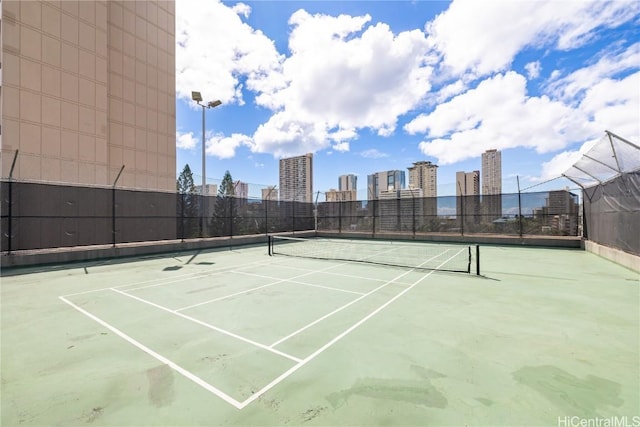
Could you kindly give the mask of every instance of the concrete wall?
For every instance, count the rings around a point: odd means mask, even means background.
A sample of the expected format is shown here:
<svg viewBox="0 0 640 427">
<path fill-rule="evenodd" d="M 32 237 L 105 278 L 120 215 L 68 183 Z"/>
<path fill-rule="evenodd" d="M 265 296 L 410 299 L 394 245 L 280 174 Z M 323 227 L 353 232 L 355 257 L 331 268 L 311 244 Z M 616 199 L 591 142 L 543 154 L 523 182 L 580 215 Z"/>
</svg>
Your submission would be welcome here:
<svg viewBox="0 0 640 427">
<path fill-rule="evenodd" d="M 640 257 L 609 247 L 603 246 L 591 241 L 586 240 L 584 243 L 585 249 L 590 252 L 612 261 L 623 266 L 639 273 L 640 273 Z"/>
</svg>

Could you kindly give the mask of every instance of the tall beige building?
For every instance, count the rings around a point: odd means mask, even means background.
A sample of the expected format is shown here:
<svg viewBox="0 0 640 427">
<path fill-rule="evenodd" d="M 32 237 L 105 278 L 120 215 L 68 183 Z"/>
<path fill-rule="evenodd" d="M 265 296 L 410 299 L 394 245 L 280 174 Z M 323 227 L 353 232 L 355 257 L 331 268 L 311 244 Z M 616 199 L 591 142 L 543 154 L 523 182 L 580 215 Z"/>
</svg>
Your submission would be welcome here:
<svg viewBox="0 0 640 427">
<path fill-rule="evenodd" d="M 119 187 L 175 191 L 176 166 L 175 137 L 175 5 L 173 0 L 167 1 L 26 1 L 5 0 L 0 3 L 2 10 L 2 105 L 1 126 L 2 176 L 7 177 L 15 151 L 19 152 L 13 175 L 14 179 L 93 185 L 111 185 L 124 164 L 124 170 L 118 182 Z"/>
<path fill-rule="evenodd" d="M 421 189 L 425 197 L 437 197 L 437 170 L 438 166 L 428 161 L 413 162 L 413 166 L 408 168 L 409 174 L 409 185 Z"/>
<path fill-rule="evenodd" d="M 486 150 L 482 155 L 482 180 L 481 184 L 482 190 L 482 196 L 483 213 L 486 221 L 491 221 L 502 217 L 502 182 L 501 159 L 501 152 L 495 149 Z"/>
<path fill-rule="evenodd" d="M 308 153 L 304 155 L 290 158 L 279 159 L 279 178 L 280 200 L 287 201 L 313 202 L 313 153 Z"/>
<path fill-rule="evenodd" d="M 482 155 L 482 195 L 498 194 L 502 194 L 502 183 L 501 160 L 501 152 L 495 149 L 486 150 Z"/>
</svg>

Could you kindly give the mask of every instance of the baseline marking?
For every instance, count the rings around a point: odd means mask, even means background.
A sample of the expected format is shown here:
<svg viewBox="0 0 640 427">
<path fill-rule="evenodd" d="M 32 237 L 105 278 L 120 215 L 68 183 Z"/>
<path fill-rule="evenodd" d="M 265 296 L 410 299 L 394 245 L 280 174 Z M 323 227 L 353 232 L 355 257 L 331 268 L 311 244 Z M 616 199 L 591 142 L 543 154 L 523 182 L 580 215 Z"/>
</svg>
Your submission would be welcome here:
<svg viewBox="0 0 640 427">
<path fill-rule="evenodd" d="M 413 270 L 410 270 L 388 281 L 387 282 L 350 302 L 321 317 L 299 329 L 284 337 L 271 344 L 270 347 L 274 347 L 289 339 L 298 334 L 322 321 L 356 303 L 369 296 L 399 279 Z M 423 262 L 429 262 L 434 258 L 431 258 Z"/>
<path fill-rule="evenodd" d="M 168 366 L 188 379 L 210 392 L 237 408 L 242 410 L 242 404 L 238 401 L 215 387 L 206 382 L 199 377 L 172 361 L 149 348 L 118 329 L 94 315 L 90 313 L 68 300 L 62 296 L 57 297 L 78 311 L 111 331 L 139 349 Z"/>
<path fill-rule="evenodd" d="M 412 289 L 437 270 L 432 270 L 413 283 L 388 301 L 380 306 L 334 338 L 310 355 L 275 379 L 260 390 L 241 403 L 241 409 L 245 407 L 258 398 L 263 394 L 275 386 L 322 353 L 327 349 L 378 313 L 399 298 Z M 462 251 L 460 251 L 441 263 L 435 268 L 439 268 Z M 393 279 L 395 280 L 415 271 L 415 269 L 411 269 Z"/>
<path fill-rule="evenodd" d="M 278 350 L 271 348 L 268 346 L 217 327 L 189 316 L 183 314 L 139 297 L 127 293 L 118 289 L 111 288 L 112 291 L 152 306 L 198 324 L 221 333 L 266 350 L 299 363 L 301 359 Z"/>
<path fill-rule="evenodd" d="M 136 286 L 148 283 L 155 283 L 152 285 L 126 290 L 135 290 L 149 287 L 160 286 L 172 283 L 198 278 L 216 275 L 238 267 L 244 267 L 241 265 L 235 265 L 233 266 L 225 267 L 206 272 L 195 272 L 163 278 L 152 279 L 111 287 L 107 287 L 62 295 L 64 297 L 74 296 L 103 291 L 114 288 L 118 289 L 130 286 Z M 257 261 L 244 265 L 245 266 L 264 265 L 268 265 L 270 262 L 260 261 Z M 164 282 L 168 280 L 170 282 Z"/>
<path fill-rule="evenodd" d="M 342 266 L 343 264 L 338 264 L 336 265 L 332 265 L 323 269 L 319 270 L 313 270 L 306 273 L 302 274 L 286 279 L 280 279 L 274 282 L 263 285 L 245 290 L 241 291 L 228 295 L 201 302 L 188 306 L 179 308 L 174 311 L 178 312 L 203 305 L 222 300 L 235 296 L 251 292 L 255 290 L 271 286 L 290 280 L 295 279 L 313 274 Z M 247 272 L 242 274 L 248 274 Z"/>
<path fill-rule="evenodd" d="M 303 282 L 290 279 L 279 279 L 276 277 L 274 277 L 239 271 L 232 271 L 232 273 L 236 273 L 245 275 L 267 279 L 276 280 L 284 280 L 289 283 L 293 283 L 307 286 L 312 287 L 324 288 L 325 289 L 332 290 L 360 295 L 364 295 L 364 292 L 359 292 L 338 288 L 308 283 Z"/>
</svg>

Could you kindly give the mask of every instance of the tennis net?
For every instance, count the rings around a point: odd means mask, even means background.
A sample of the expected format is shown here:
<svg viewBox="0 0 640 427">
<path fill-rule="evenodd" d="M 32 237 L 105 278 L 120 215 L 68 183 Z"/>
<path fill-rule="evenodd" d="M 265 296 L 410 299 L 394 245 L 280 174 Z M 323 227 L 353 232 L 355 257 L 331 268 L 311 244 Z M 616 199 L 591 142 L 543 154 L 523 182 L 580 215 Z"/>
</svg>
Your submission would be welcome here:
<svg viewBox="0 0 640 427">
<path fill-rule="evenodd" d="M 369 263 L 392 266 L 406 267 L 414 269 L 435 270 L 480 274 L 479 257 L 479 246 L 457 245 L 446 245 L 417 242 L 377 241 L 310 238 L 304 238 L 281 236 L 269 236 L 269 255 L 281 255 L 308 258 Z"/>
</svg>

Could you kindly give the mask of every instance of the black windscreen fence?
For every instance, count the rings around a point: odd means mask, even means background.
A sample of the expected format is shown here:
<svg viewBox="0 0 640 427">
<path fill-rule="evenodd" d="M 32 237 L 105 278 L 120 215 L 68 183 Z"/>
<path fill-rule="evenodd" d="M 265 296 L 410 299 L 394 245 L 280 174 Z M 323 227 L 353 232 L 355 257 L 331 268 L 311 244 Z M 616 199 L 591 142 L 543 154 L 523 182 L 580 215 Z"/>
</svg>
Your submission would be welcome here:
<svg viewBox="0 0 640 427">
<path fill-rule="evenodd" d="M 369 234 L 399 233 L 412 235 L 434 233 L 465 235 L 470 234 L 578 236 L 580 221 L 578 196 L 566 190 L 530 193 L 476 196 L 414 197 L 361 201 L 331 202 L 319 203 L 317 207 L 318 213 L 317 229 L 321 231 L 346 232 L 359 232 Z"/>
<path fill-rule="evenodd" d="M 636 255 L 640 256 L 640 170 L 635 172 L 623 174 L 606 183 L 584 189 L 585 237 L 599 244 L 618 249 Z"/>
<path fill-rule="evenodd" d="M 2 250 L 6 251 L 94 245 L 110 245 L 135 242 L 235 236 L 311 230 L 315 227 L 314 206 L 309 203 L 272 201 L 158 192 L 6 181 L 1 181 L 1 210 Z"/>
<path fill-rule="evenodd" d="M 387 233 L 411 235 L 438 233 L 459 235 L 478 234 L 523 235 L 551 235 L 578 236 L 580 222 L 578 196 L 566 190 L 531 193 L 478 196 L 423 198 L 415 197 L 361 201 L 307 203 L 159 192 L 7 181 L 1 181 L 1 205 L 2 251 L 95 245 L 113 245 L 121 243 L 251 235 L 312 230 L 383 235 Z"/>
</svg>

